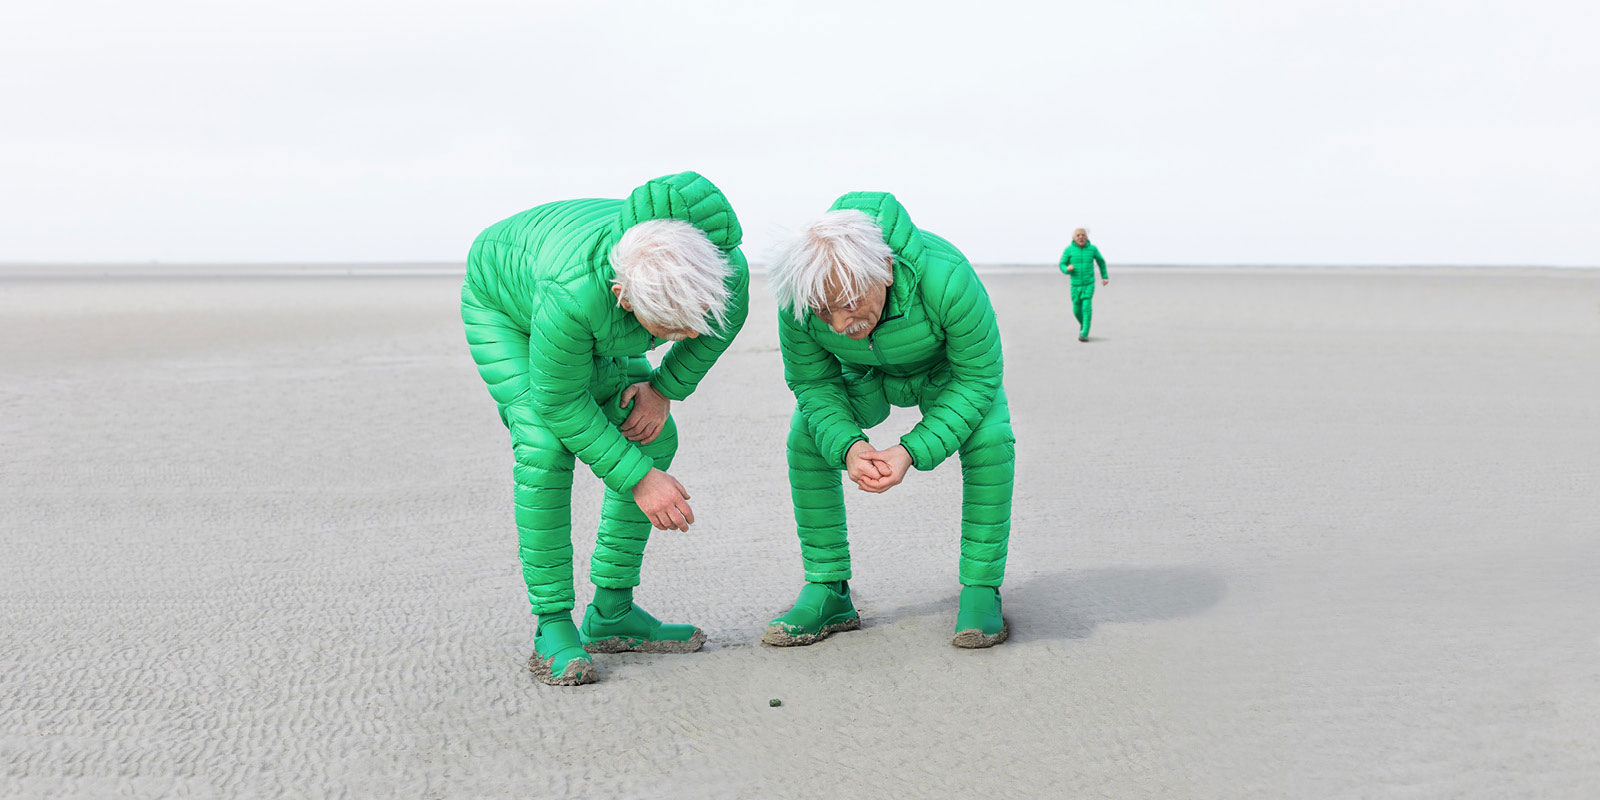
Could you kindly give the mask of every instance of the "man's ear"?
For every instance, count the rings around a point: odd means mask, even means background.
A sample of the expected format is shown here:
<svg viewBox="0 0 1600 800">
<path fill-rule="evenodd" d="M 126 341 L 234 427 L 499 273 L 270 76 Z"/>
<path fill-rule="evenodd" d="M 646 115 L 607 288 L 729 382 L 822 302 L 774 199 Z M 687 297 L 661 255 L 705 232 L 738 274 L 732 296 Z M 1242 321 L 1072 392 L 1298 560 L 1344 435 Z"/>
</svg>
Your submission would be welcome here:
<svg viewBox="0 0 1600 800">
<path fill-rule="evenodd" d="M 626 311 L 632 312 L 631 306 L 627 301 L 622 299 L 622 291 L 620 286 L 613 284 L 610 288 L 619 301 L 619 305 Z"/>
<path fill-rule="evenodd" d="M 894 281 L 893 272 L 893 268 L 895 261 L 892 255 L 886 258 L 886 263 L 890 273 L 890 278 L 886 286 L 892 285 Z"/>
</svg>

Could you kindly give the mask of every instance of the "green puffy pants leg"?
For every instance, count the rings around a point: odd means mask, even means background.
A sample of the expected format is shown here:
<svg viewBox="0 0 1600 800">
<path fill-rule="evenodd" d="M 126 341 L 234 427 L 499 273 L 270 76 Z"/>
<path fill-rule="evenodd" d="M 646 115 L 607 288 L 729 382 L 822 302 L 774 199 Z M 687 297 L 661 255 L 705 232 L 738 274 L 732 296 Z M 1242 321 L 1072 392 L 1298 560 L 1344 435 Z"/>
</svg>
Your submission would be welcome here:
<svg viewBox="0 0 1600 800">
<path fill-rule="evenodd" d="M 1080 325 L 1080 338 L 1087 338 L 1089 334 L 1092 316 L 1093 286 L 1085 288 L 1075 286 L 1071 291 L 1073 313 Z"/>
<path fill-rule="evenodd" d="M 963 483 L 961 546 L 959 573 L 961 585 L 999 587 L 1003 581 L 1008 548 L 1014 477 L 1014 436 L 1010 422 L 1009 408 L 1002 388 L 993 405 L 959 451 Z"/>
<path fill-rule="evenodd" d="M 537 417 L 526 400 L 528 332 L 503 313 L 479 303 L 469 288 L 463 290 L 462 313 L 471 352 L 511 434 L 515 463 L 513 467 L 515 514 L 521 563 L 534 615 L 567 612 L 575 607 L 571 536 L 571 491 L 575 458 Z M 652 526 L 630 497 L 606 490 L 590 575 L 597 585 L 615 589 L 637 586 L 642 556 Z M 648 373 L 648 362 L 639 357 L 627 359 L 598 358 L 595 362 L 591 393 L 614 425 L 626 418 L 628 410 L 616 407 L 621 390 Z M 675 424 L 670 417 L 657 440 L 640 448 L 662 469 L 669 465 L 678 445 Z"/>
<path fill-rule="evenodd" d="M 573 550 L 571 542 L 571 492 L 575 458 L 532 414 L 519 406 L 506 409 L 515 459 L 513 469 L 515 514 L 520 558 L 533 614 L 549 614 L 571 610 L 575 604 L 573 581 Z"/>
<path fill-rule="evenodd" d="M 574 606 L 571 530 L 571 490 L 575 458 L 532 414 L 514 405 L 508 412 L 513 441 L 516 515 L 519 537 L 519 550 L 533 614 L 543 614 L 571 610 Z M 596 542 L 591 561 L 591 580 L 598 586 L 615 589 L 638 586 L 643 555 L 652 525 L 630 496 L 607 489 L 603 500 Z M 677 449 L 676 423 L 669 417 L 661 433 L 652 443 L 639 445 L 641 450 L 653 459 L 658 468 L 668 469 Z M 626 418 L 627 410 L 616 407 L 621 388 L 600 392 L 595 399 L 604 406 L 607 419 L 616 425 Z"/>
<path fill-rule="evenodd" d="M 959 450 L 963 480 L 962 542 L 959 573 L 962 585 L 999 586 L 1003 580 L 1009 533 L 1014 467 L 1014 436 L 1010 424 L 1009 409 L 1002 389 L 993 406 Z M 816 583 L 851 579 L 851 573 L 841 471 L 830 466 L 820 454 L 805 418 L 797 410 L 792 418 L 788 444 L 789 477 L 806 581 Z M 865 429 L 882 422 L 888 415 L 888 403 L 881 394 L 860 396 L 852 385 L 851 399 L 857 422 Z"/>
<path fill-rule="evenodd" d="M 643 554 L 653 525 L 629 494 L 621 494 L 608 488 L 605 492 L 601 510 L 597 541 L 591 560 L 591 581 L 597 586 L 613 589 L 627 589 L 639 585 Z M 655 467 L 664 471 L 669 469 L 675 455 L 678 443 L 675 421 L 669 415 L 660 434 L 652 443 L 635 443 L 645 455 L 651 457 Z M 627 410 L 620 409 L 613 420 L 613 410 L 607 410 L 607 418 L 618 425 L 626 418 Z M 613 394 L 607 402 L 615 410 L 617 396 Z"/>
<path fill-rule="evenodd" d="M 851 576 L 841 472 L 829 465 L 820 453 L 806 420 L 797 408 L 792 417 L 787 452 L 791 492 L 806 581 L 816 583 L 848 580 Z"/>
</svg>

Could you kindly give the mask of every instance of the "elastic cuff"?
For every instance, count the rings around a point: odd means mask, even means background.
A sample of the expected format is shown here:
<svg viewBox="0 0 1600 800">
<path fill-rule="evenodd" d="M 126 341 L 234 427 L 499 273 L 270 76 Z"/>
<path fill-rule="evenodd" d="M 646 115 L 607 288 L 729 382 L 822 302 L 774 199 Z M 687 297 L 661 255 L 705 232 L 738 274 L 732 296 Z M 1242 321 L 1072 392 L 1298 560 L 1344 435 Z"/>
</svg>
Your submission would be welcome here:
<svg viewBox="0 0 1600 800">
<path fill-rule="evenodd" d="M 907 439 L 903 437 L 899 444 L 907 450 L 911 458 L 913 468 L 923 472 L 936 466 L 930 454 Z"/>
<path fill-rule="evenodd" d="M 853 572 L 848 568 L 844 569 L 831 569 L 826 571 L 814 572 L 809 570 L 805 571 L 805 580 L 809 583 L 825 584 L 850 580 Z"/>
<path fill-rule="evenodd" d="M 863 433 L 849 440 L 839 451 L 839 457 L 830 465 L 836 469 L 847 469 L 847 456 L 849 451 L 855 443 L 865 441 L 870 441 Z"/>
<path fill-rule="evenodd" d="M 653 459 L 640 453 L 636 467 L 623 473 L 620 466 L 604 478 L 607 486 L 620 494 L 629 495 L 637 484 L 654 468 Z"/>
<path fill-rule="evenodd" d="M 689 393 L 687 392 L 680 395 L 668 390 L 664 385 L 661 374 L 659 370 L 653 370 L 650 375 L 647 382 L 659 393 L 668 400 L 676 402 L 686 399 Z"/>
</svg>

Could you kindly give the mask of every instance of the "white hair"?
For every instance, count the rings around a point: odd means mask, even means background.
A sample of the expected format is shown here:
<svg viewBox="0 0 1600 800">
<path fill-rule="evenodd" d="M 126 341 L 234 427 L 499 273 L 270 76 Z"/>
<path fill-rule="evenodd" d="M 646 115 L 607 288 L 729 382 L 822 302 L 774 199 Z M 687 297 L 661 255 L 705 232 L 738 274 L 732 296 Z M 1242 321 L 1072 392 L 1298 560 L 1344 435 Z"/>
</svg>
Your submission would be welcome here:
<svg viewBox="0 0 1600 800">
<path fill-rule="evenodd" d="M 828 212 L 780 249 L 770 270 L 769 281 L 781 310 L 792 310 L 797 320 L 802 319 L 806 310 L 820 307 L 826 299 L 827 286 L 830 280 L 843 290 L 846 302 L 855 302 L 872 286 L 892 283 L 892 252 L 884 239 L 882 229 L 872 218 L 858 210 L 846 209 Z"/>
<path fill-rule="evenodd" d="M 698 228 L 681 220 L 659 219 L 637 223 L 626 230 L 611 251 L 610 260 L 615 276 L 613 282 L 621 291 L 619 302 L 625 300 L 639 319 L 665 329 L 693 331 L 700 335 L 711 334 L 713 321 L 719 330 L 725 325 L 728 294 L 725 281 L 732 273 L 732 268 L 723 252 Z"/>
</svg>

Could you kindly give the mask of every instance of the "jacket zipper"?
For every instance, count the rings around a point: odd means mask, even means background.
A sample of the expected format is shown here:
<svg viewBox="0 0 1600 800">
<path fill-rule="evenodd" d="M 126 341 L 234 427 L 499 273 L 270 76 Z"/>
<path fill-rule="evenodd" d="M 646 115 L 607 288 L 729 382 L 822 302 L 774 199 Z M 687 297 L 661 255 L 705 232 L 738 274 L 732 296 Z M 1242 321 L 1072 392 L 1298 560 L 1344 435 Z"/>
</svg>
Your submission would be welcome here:
<svg viewBox="0 0 1600 800">
<path fill-rule="evenodd" d="M 874 330 L 867 339 L 869 351 L 874 353 L 881 366 L 888 366 L 881 351 L 875 350 L 875 338 L 877 327 L 875 326 Z M 879 326 L 890 321 L 901 318 L 904 314 L 894 316 L 885 318 L 878 323 Z"/>
</svg>

